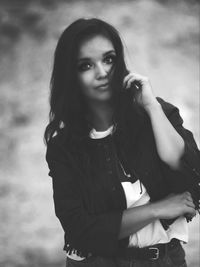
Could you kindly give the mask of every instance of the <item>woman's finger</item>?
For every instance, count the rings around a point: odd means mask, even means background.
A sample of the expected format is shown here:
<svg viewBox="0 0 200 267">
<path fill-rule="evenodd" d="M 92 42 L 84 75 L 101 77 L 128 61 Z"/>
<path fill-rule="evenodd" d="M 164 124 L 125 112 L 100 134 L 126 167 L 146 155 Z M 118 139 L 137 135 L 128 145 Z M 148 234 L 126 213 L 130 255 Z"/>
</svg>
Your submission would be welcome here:
<svg viewBox="0 0 200 267">
<path fill-rule="evenodd" d="M 194 217 L 196 214 L 196 210 L 194 208 L 190 207 L 188 207 L 186 213 L 187 214 L 191 216 L 192 217 Z"/>
<path fill-rule="evenodd" d="M 137 80 L 143 80 L 141 79 L 146 78 L 141 75 L 136 73 L 130 72 L 132 73 L 130 73 L 124 78 L 123 85 L 124 85 L 130 80 L 128 79 L 135 78 Z"/>
<path fill-rule="evenodd" d="M 187 206 L 195 209 L 195 205 L 194 205 L 193 201 L 189 201 L 187 200 L 186 204 Z"/>
<path fill-rule="evenodd" d="M 129 74 L 124 78 L 123 83 L 124 88 L 126 86 L 128 81 L 132 76 L 131 72 L 130 74 Z"/>
<path fill-rule="evenodd" d="M 193 199 L 190 192 L 186 191 L 184 194 L 185 199 L 191 202 L 193 202 Z"/>
<path fill-rule="evenodd" d="M 137 82 L 137 80 L 133 77 L 131 78 L 127 81 L 126 88 L 130 88 L 132 83 L 135 82 Z"/>
</svg>

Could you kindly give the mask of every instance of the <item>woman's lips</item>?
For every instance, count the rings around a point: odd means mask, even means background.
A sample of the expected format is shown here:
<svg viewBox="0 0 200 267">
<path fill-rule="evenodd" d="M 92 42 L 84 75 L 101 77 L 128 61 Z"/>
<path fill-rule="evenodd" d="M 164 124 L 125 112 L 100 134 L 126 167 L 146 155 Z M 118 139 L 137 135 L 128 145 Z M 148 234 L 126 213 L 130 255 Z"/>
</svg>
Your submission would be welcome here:
<svg viewBox="0 0 200 267">
<path fill-rule="evenodd" d="M 96 87 L 96 89 L 99 89 L 103 90 L 108 89 L 109 85 L 108 83 L 104 84 L 103 84 Z"/>
</svg>

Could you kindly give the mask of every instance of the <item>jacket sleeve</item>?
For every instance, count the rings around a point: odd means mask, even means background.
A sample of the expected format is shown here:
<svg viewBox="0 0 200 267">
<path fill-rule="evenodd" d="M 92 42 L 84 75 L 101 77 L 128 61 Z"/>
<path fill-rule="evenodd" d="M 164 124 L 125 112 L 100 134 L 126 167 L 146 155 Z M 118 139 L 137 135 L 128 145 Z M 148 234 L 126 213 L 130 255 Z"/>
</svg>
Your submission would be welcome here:
<svg viewBox="0 0 200 267">
<path fill-rule="evenodd" d="M 73 165 L 64 153 L 62 147 L 55 143 L 50 141 L 47 147 L 46 159 L 50 170 L 49 174 L 52 178 L 53 184 L 53 195 L 56 215 L 60 221 L 69 242 L 72 247 L 84 254 L 90 253 L 98 255 L 113 255 L 117 252 L 119 243 L 118 242 L 118 236 L 121 223 L 122 211 L 112 212 L 98 215 L 90 214 L 84 207 L 80 186 L 77 180 L 81 178 L 76 176 L 80 175 L 73 166 Z"/>
<path fill-rule="evenodd" d="M 194 139 L 192 132 L 187 129 L 183 127 L 183 120 L 179 113 L 179 109 L 175 106 L 169 103 L 158 97 L 156 98 L 161 105 L 163 110 L 171 123 L 176 130 L 181 136 L 183 138 L 185 147 L 184 152 L 182 156 L 179 170 L 174 172 L 175 175 L 172 177 L 175 179 L 179 177 L 181 180 L 179 184 L 179 188 L 185 184 L 187 189 L 191 191 L 197 202 L 200 198 L 200 152 Z"/>
</svg>

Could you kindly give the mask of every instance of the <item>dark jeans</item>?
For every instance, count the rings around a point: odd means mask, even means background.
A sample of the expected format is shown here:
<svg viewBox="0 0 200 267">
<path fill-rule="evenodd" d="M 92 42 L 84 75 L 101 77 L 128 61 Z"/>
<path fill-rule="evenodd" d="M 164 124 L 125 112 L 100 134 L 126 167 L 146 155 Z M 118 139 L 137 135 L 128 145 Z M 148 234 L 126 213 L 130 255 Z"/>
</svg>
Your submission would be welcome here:
<svg viewBox="0 0 200 267">
<path fill-rule="evenodd" d="M 111 258 L 95 257 L 91 257 L 86 260 L 80 261 L 76 261 L 69 258 L 67 258 L 66 265 L 66 267 L 119 267 L 187 267 L 187 265 L 185 261 L 185 253 L 180 243 L 173 247 L 166 247 L 166 252 L 164 257 L 157 260 L 152 261 L 152 260 L 147 261 L 145 260 L 126 260 L 118 258 Z"/>
</svg>

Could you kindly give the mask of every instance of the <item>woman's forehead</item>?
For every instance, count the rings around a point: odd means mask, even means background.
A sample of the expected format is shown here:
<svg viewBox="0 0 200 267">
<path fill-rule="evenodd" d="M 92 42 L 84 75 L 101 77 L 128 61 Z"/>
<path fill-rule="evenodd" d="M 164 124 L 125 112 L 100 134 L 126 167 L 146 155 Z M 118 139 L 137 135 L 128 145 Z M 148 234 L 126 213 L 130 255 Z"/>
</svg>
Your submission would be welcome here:
<svg viewBox="0 0 200 267">
<path fill-rule="evenodd" d="M 87 57 L 94 57 L 98 55 L 102 55 L 108 52 L 109 51 L 115 51 L 114 47 L 111 41 L 106 37 L 102 35 L 95 35 L 95 36 L 88 38 L 81 43 L 79 47 L 78 56 L 78 58 Z"/>
</svg>

